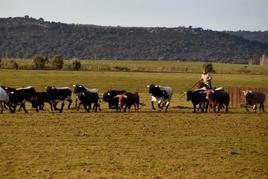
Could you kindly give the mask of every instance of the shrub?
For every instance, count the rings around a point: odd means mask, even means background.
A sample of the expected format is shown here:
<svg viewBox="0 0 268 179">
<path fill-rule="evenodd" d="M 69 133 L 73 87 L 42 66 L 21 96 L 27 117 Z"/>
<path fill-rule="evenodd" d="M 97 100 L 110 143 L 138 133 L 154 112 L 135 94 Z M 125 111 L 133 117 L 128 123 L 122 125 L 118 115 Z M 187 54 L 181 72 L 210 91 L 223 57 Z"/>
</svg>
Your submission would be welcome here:
<svg viewBox="0 0 268 179">
<path fill-rule="evenodd" d="M 5 60 L 1 61 L 1 66 L 0 64 L 1 68 L 6 69 L 16 69 L 16 71 L 19 67 L 17 63 L 13 60 Z"/>
<path fill-rule="evenodd" d="M 72 60 L 72 65 L 71 63 L 72 67 L 71 66 L 72 70 L 79 71 L 81 69 L 81 65 L 80 60 L 76 59 L 74 60 Z"/>
<path fill-rule="evenodd" d="M 48 59 L 44 57 L 39 55 L 40 56 L 35 56 L 33 59 L 33 64 L 34 62 L 35 69 L 44 69 L 45 65 L 48 61 Z"/>
<path fill-rule="evenodd" d="M 248 68 L 248 66 L 243 66 L 245 67 L 241 67 L 238 71 L 240 73 L 245 74 L 249 74 L 251 72 Z"/>
<path fill-rule="evenodd" d="M 64 62 L 63 57 L 59 55 L 54 56 L 52 59 L 49 60 L 49 65 L 50 69 L 54 69 L 59 70 L 63 68 Z"/>
<path fill-rule="evenodd" d="M 115 71 L 124 71 L 125 72 L 130 71 L 130 68 L 126 66 L 117 66 L 113 67 Z"/>
</svg>

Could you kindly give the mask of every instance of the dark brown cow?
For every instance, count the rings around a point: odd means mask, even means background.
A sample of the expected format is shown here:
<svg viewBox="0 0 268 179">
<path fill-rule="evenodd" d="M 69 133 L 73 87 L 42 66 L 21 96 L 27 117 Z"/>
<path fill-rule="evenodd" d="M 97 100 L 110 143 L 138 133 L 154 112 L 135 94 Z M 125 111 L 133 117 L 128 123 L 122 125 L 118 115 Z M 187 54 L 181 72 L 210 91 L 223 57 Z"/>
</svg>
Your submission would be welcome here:
<svg viewBox="0 0 268 179">
<path fill-rule="evenodd" d="M 213 107 L 214 112 L 216 112 L 216 106 L 217 108 L 217 112 L 219 112 L 222 107 L 225 106 L 225 111 L 227 114 L 229 106 L 230 98 L 229 94 L 227 92 L 220 90 L 222 91 L 217 91 L 213 89 L 209 89 L 208 91 L 207 89 L 206 96 L 207 100 L 208 98 L 209 104 L 209 105 Z"/>
</svg>

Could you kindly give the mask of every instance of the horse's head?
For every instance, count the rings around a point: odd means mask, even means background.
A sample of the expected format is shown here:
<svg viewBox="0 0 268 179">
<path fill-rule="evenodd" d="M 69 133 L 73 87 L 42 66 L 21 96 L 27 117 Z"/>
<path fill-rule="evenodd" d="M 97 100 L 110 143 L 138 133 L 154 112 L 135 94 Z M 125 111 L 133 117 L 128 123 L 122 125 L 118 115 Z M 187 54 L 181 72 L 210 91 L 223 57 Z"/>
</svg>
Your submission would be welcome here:
<svg viewBox="0 0 268 179">
<path fill-rule="evenodd" d="M 199 81 L 196 85 L 196 89 L 200 89 L 201 88 L 206 87 L 206 85 L 203 81 Z"/>
</svg>

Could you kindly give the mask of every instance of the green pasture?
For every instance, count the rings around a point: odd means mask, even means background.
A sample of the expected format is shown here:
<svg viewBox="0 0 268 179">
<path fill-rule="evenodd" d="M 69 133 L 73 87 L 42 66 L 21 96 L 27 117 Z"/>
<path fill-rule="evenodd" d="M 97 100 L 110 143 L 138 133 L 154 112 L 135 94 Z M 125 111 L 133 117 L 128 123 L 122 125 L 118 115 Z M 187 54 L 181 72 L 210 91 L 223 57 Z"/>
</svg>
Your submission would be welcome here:
<svg viewBox="0 0 268 179">
<path fill-rule="evenodd" d="M 191 103 L 186 101 L 183 92 L 192 87 L 195 82 L 200 79 L 200 73 L 201 63 L 193 63 L 193 67 L 197 71 L 189 73 L 137 72 L 90 71 L 6 70 L 0 70 L 0 85 L 15 87 L 33 86 L 40 92 L 48 85 L 72 87 L 73 84 L 79 83 L 90 88 L 98 88 L 101 93 L 111 89 L 123 89 L 133 92 L 140 92 L 141 100 L 145 104 L 138 113 L 134 111 L 118 113 L 107 109 L 107 104 L 101 103 L 102 112 L 94 113 L 86 113 L 82 108 L 80 111 L 64 109 L 63 113 L 50 112 L 47 105 L 44 111 L 36 113 L 28 103 L 29 114 L 25 114 L 23 111 L 11 114 L 7 111 L 0 115 L 0 178 L 268 178 L 268 113 L 246 113 L 243 108 L 230 109 L 229 113 L 202 113 L 192 114 Z M 268 87 L 268 74 L 261 72 L 263 67 L 258 66 L 254 74 L 227 73 L 226 70 L 232 68 L 239 69 L 234 65 L 227 66 L 221 63 L 220 68 L 214 65 L 217 72 L 221 69 L 226 69 L 224 73 L 213 74 L 213 85 L 227 87 Z M 153 83 L 173 87 L 174 93 L 169 112 L 150 111 L 150 96 L 147 91 L 146 85 Z M 162 62 L 151 62 L 152 66 Z M 125 62 L 130 64 L 135 62 Z"/>
<path fill-rule="evenodd" d="M 204 62 L 192 62 L 170 61 L 155 61 L 157 60 L 148 61 L 138 60 L 140 61 L 128 60 L 80 60 L 81 64 L 81 70 L 84 71 L 128 71 L 151 72 L 168 72 L 191 73 L 201 73 Z M 249 74 L 268 75 L 268 66 L 266 65 L 262 66 L 258 65 L 234 64 L 212 63 L 217 74 Z M 32 59 L 15 59 L 15 60 L 21 69 L 34 69 L 34 65 Z M 72 62 L 72 59 L 68 60 L 65 60 L 63 70 L 68 70 Z M 4 62 L 7 59 L 3 59 Z"/>
<path fill-rule="evenodd" d="M 97 88 L 103 91 L 110 89 L 123 89 L 145 93 L 147 90 L 146 85 L 151 83 L 164 85 L 172 87 L 176 93 L 180 93 L 192 87 L 200 79 L 201 75 L 198 73 L 165 73 L 143 72 L 102 72 L 80 71 L 54 71 L 44 70 L 40 71 L 36 70 L 0 70 L 1 85 L 5 85 L 10 86 L 17 87 L 34 86 L 38 91 L 49 85 L 60 86 L 67 86 L 72 87 L 73 84 L 79 83 L 89 87 L 90 88 Z M 213 84 L 216 86 L 231 87 L 268 87 L 268 75 L 256 75 L 234 74 L 213 74 Z"/>
</svg>

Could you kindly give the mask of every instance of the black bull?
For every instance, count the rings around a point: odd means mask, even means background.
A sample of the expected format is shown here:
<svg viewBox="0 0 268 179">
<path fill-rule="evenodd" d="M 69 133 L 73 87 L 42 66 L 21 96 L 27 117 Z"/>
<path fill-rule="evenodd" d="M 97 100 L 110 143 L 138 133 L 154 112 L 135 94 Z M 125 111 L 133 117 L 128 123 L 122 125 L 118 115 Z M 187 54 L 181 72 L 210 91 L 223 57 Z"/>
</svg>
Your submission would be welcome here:
<svg viewBox="0 0 268 179">
<path fill-rule="evenodd" d="M 201 112 L 207 112 L 208 106 L 208 100 L 206 98 L 206 93 L 205 93 L 202 91 L 193 91 L 189 90 L 189 92 L 188 90 L 186 94 L 187 96 L 187 101 L 191 101 L 193 105 L 194 111 L 192 112 L 196 112 L 196 106 L 199 105 L 199 107 L 201 110 Z"/>
<path fill-rule="evenodd" d="M 71 89 L 67 87 L 59 88 L 48 86 L 46 89 L 49 96 L 53 104 L 55 110 L 59 110 L 60 113 L 61 111 L 62 113 L 64 105 L 64 101 L 67 100 L 69 102 L 68 107 L 69 110 L 72 103 L 71 95 L 72 93 Z M 61 108 L 59 109 L 57 107 L 57 103 L 60 102 L 61 104 Z"/>
<path fill-rule="evenodd" d="M 16 108 L 19 103 L 20 105 L 20 109 L 23 108 L 26 114 L 28 111 L 26 110 L 25 103 L 27 101 L 31 102 L 32 100 L 36 98 L 36 92 L 34 88 L 32 87 L 28 87 L 26 88 L 21 88 L 17 89 L 11 88 L 6 88 L 7 92 L 9 90 L 11 91 L 10 94 L 9 98 L 11 106 L 13 111 L 16 111 Z"/>
<path fill-rule="evenodd" d="M 96 89 L 94 90 L 85 88 L 84 86 L 78 84 L 73 86 L 75 87 L 73 92 L 75 93 L 77 97 L 80 102 L 77 107 L 77 104 L 76 106 L 77 110 L 79 110 L 81 104 L 82 104 L 84 108 L 88 113 L 91 109 L 91 105 L 93 104 L 93 109 L 96 113 L 97 111 L 97 109 L 101 110 L 100 108 L 99 101 L 99 97 L 98 90 Z M 77 101 L 75 102 L 77 103 Z"/>
</svg>

